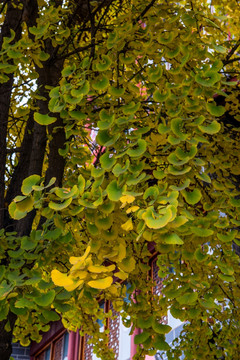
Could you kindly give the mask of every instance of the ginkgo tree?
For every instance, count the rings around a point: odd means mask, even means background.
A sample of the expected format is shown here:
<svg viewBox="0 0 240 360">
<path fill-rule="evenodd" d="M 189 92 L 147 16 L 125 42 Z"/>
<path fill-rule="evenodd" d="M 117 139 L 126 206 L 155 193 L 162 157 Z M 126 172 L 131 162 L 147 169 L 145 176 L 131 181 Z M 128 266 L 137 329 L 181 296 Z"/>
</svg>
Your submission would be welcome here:
<svg viewBox="0 0 240 360">
<path fill-rule="evenodd" d="M 12 0 L 0 2 L 1 31 L 0 36 L 0 252 L 0 347 L 2 360 L 10 359 L 12 338 L 24 345 L 41 340 L 41 332 L 49 330 L 49 322 L 61 319 L 66 328 L 90 335 L 96 354 L 103 359 L 114 359 L 113 349 L 108 349 L 108 331 L 100 332 L 97 318 L 106 323 L 112 312 L 103 313 L 100 302 L 109 299 L 114 309 L 121 312 L 122 322 L 132 330 L 139 327 L 143 331 L 134 338 L 138 348 L 135 359 L 144 359 L 146 354 L 153 355 L 158 351 L 167 351 L 168 359 L 178 359 L 183 351 L 187 359 L 237 359 L 239 352 L 239 318 L 240 280 L 239 258 L 235 250 L 240 243 L 239 134 L 240 117 L 238 80 L 239 72 L 239 5 L 233 0 L 191 1 L 95 0 Z M 165 335 L 172 329 L 160 322 L 169 309 L 174 318 L 186 321 L 183 332 L 172 349 L 165 341 Z M 158 255 L 159 276 L 165 279 L 161 297 L 151 292 L 154 285 L 149 276 L 149 260 L 154 250 Z"/>
</svg>

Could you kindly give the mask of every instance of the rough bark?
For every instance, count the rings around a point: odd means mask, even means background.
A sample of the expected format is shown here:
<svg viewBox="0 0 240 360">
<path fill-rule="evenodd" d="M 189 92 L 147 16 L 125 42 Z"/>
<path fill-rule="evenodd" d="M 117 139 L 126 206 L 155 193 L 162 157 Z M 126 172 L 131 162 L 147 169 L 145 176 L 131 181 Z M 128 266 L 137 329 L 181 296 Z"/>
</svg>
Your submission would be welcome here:
<svg viewBox="0 0 240 360">
<path fill-rule="evenodd" d="M 13 83 L 13 74 L 8 74 L 9 79 L 6 83 L 0 84 L 0 95 L 1 93 L 0 102 L 0 230 L 3 226 L 4 216 L 4 203 L 5 181 L 4 175 L 5 173 L 6 158 L 7 152 L 6 153 L 7 137 L 7 130 L 8 118 L 11 96 L 12 89 Z M 2 26 L 0 36 L 0 50 L 2 47 L 4 37 L 11 37 L 11 29 L 15 31 L 15 37 L 12 42 L 13 44 L 20 39 L 21 35 L 21 20 L 23 11 L 14 6 L 20 3 L 17 0 L 8 2 L 6 15 L 4 23 Z"/>
<path fill-rule="evenodd" d="M 1 360 L 9 360 L 10 357 L 12 352 L 12 333 L 17 316 L 11 312 L 9 312 L 8 317 L 7 319 L 0 322 L 0 356 Z M 10 327 L 11 330 L 10 331 L 6 331 L 5 328 L 7 322 Z"/>
</svg>

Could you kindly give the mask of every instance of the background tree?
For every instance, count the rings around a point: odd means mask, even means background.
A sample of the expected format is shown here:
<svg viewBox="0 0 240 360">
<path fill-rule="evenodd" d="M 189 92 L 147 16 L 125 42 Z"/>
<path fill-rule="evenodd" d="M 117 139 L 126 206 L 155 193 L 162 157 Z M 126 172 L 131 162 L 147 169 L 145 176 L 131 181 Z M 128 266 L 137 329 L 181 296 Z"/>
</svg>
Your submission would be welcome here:
<svg viewBox="0 0 240 360">
<path fill-rule="evenodd" d="M 143 332 L 134 338 L 138 348 L 137 360 L 161 350 L 167 350 L 169 359 L 178 358 L 182 350 L 187 358 L 236 359 L 239 349 L 239 259 L 232 247 L 238 245 L 239 209 L 239 118 L 238 93 L 239 55 L 239 6 L 233 1 L 190 1 L 172 2 L 133 0 L 72 1 L 14 0 L 0 2 L 1 31 L 0 40 L 0 225 L 1 232 L 0 301 L 0 348 L 3 360 L 9 360 L 12 336 L 24 345 L 40 338 L 39 331 L 48 331 L 48 323 L 62 317 L 64 325 L 71 330 L 79 328 L 93 337 L 96 352 L 104 359 L 114 359 L 114 353 L 106 348 L 108 334 L 99 332 L 98 318 L 106 322 L 111 313 L 104 314 L 99 305 L 100 300 L 111 300 L 115 310 L 121 311 L 125 326 L 142 328 Z M 171 328 L 159 323 L 169 308 L 174 317 L 188 321 L 176 349 L 169 349 L 164 336 Z M 149 260 L 153 247 L 158 253 L 159 276 L 166 278 L 162 296 L 152 295 L 153 282 L 149 278 Z M 129 282 L 128 290 L 119 280 Z"/>
</svg>

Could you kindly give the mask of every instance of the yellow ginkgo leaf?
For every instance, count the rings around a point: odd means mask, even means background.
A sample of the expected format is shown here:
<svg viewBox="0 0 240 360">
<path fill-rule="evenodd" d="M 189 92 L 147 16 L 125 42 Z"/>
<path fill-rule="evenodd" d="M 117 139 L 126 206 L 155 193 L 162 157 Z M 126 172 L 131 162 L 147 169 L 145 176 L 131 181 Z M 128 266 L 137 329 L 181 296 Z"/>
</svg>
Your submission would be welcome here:
<svg viewBox="0 0 240 360">
<path fill-rule="evenodd" d="M 115 265 L 106 266 L 102 265 L 91 265 L 88 267 L 88 271 L 92 272 L 93 273 L 98 273 L 109 272 L 115 270 Z"/>
<path fill-rule="evenodd" d="M 131 195 L 125 195 L 121 197 L 120 200 L 122 203 L 129 203 L 129 204 L 133 202 L 135 199 L 135 197 Z"/>
<path fill-rule="evenodd" d="M 67 285 L 63 287 L 68 291 L 72 291 L 79 287 L 79 286 L 83 285 L 84 281 L 85 280 L 81 280 L 81 279 L 79 280 L 74 282 L 70 285 Z"/>
<path fill-rule="evenodd" d="M 113 281 L 112 277 L 110 275 L 109 277 L 101 278 L 103 279 L 92 280 L 88 282 L 88 285 L 93 288 L 98 289 L 105 289 L 111 286 Z"/>
<path fill-rule="evenodd" d="M 134 206 L 130 207 L 130 208 L 126 210 L 127 215 L 128 214 L 132 212 L 136 212 L 139 208 L 139 206 Z"/>
<path fill-rule="evenodd" d="M 121 225 L 121 226 L 123 230 L 128 231 L 133 230 L 133 225 L 131 217 L 128 221 Z"/>
<path fill-rule="evenodd" d="M 59 286 L 63 286 L 63 287 L 72 285 L 73 283 L 72 279 L 66 274 L 59 271 L 55 269 L 53 271 L 52 269 L 51 275 L 52 281 L 53 281 L 55 285 Z"/>
<path fill-rule="evenodd" d="M 91 248 L 92 247 L 88 246 L 83 256 L 79 257 L 70 257 L 69 262 L 73 265 L 74 265 L 79 262 L 83 262 L 87 257 L 90 252 Z"/>
<path fill-rule="evenodd" d="M 87 271 L 80 270 L 72 271 L 72 268 L 70 271 L 70 276 L 75 278 L 79 278 L 81 280 L 85 279 L 87 277 L 88 273 Z"/>
</svg>

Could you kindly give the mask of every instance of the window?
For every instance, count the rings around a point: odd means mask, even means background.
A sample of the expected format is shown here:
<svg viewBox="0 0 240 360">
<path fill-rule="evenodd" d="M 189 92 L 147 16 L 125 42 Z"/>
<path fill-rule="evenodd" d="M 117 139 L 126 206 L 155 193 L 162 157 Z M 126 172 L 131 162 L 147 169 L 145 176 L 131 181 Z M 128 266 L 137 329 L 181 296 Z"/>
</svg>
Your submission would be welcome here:
<svg viewBox="0 0 240 360">
<path fill-rule="evenodd" d="M 45 349 L 40 351 L 39 353 L 34 356 L 34 360 L 67 360 L 68 346 L 68 342 L 69 336 L 68 332 L 64 332 L 64 334 L 61 334 L 45 347 Z"/>
<path fill-rule="evenodd" d="M 109 320 L 107 326 L 110 330 L 109 335 L 109 339 L 108 344 L 109 348 L 112 348 L 115 354 L 115 360 L 130 360 L 131 344 L 131 338 L 129 334 L 130 329 L 125 327 L 122 323 L 121 319 L 120 314 L 113 309 L 112 304 L 107 301 L 104 307 L 105 311 L 109 311 L 107 310 L 111 308 L 113 316 Z M 85 335 L 83 339 L 82 337 L 79 356 L 79 360 L 99 360 L 93 352 L 92 345 L 87 342 L 91 339 L 88 335 Z M 101 323 L 98 324 L 101 326 Z"/>
</svg>

